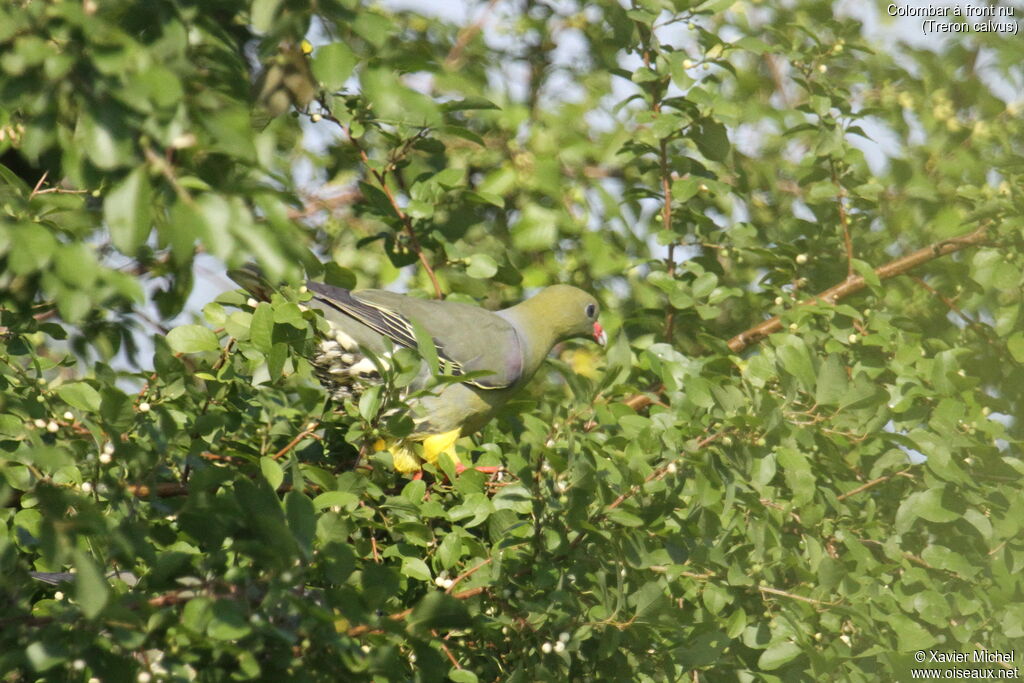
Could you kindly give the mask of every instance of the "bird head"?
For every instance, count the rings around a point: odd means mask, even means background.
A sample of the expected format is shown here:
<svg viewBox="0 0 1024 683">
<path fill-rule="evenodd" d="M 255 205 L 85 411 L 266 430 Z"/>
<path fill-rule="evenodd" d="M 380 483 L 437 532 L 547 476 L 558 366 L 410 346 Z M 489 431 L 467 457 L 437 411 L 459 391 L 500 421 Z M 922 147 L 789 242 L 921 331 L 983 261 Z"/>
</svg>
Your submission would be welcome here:
<svg viewBox="0 0 1024 683">
<path fill-rule="evenodd" d="M 591 338 L 602 346 L 606 341 L 606 335 L 598 320 L 600 307 L 596 299 L 588 293 L 576 287 L 561 284 L 547 287 L 526 302 L 535 311 L 537 316 L 553 331 L 555 343 L 574 338 Z"/>
</svg>

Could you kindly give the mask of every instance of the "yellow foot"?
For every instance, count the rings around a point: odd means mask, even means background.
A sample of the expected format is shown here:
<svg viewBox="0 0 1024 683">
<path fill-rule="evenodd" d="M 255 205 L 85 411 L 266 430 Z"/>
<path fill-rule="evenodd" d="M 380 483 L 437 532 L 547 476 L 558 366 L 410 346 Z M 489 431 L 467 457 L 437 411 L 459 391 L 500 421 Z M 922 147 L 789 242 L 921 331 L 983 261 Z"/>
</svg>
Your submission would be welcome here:
<svg viewBox="0 0 1024 683">
<path fill-rule="evenodd" d="M 394 469 L 404 474 L 419 472 L 423 462 L 435 463 L 442 453 L 446 453 L 456 466 L 460 465 L 459 460 L 453 447 L 455 442 L 460 436 L 460 428 L 445 433 L 432 435 L 422 438 L 423 450 L 421 457 L 414 449 L 415 441 L 402 439 L 389 443 L 379 439 L 372 445 L 373 451 L 391 450 Z"/>
<path fill-rule="evenodd" d="M 456 441 L 460 437 L 461 429 L 458 428 L 445 433 L 428 436 L 423 440 L 424 452 L 423 459 L 432 464 L 436 462 L 441 453 L 446 453 L 456 465 L 460 463 L 453 447 Z"/>
</svg>

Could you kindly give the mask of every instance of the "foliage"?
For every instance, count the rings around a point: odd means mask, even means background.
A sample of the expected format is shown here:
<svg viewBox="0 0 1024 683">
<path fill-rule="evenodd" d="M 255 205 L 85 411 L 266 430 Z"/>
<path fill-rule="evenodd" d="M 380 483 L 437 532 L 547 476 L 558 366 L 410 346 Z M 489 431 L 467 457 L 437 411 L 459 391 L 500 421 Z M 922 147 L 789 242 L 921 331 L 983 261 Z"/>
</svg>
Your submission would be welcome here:
<svg viewBox="0 0 1024 683">
<path fill-rule="evenodd" d="M 1019 38 L 971 32 L 922 50 L 908 43 L 881 49 L 858 21 L 814 0 L 774 6 L 737 2 L 479 3 L 465 23 L 348 0 L 246 2 L 19 0 L 0 7 L 0 439 L 2 479 L 0 669 L 8 679 L 165 679 L 680 680 L 893 680 L 907 676 L 907 653 L 926 648 L 1009 650 L 1024 637 L 1021 424 L 1023 409 L 1021 116 L 996 83 L 1020 83 Z M 479 464 L 504 464 L 503 477 L 440 468 L 413 482 L 388 470 L 386 452 L 366 457 L 373 470 L 353 469 L 358 449 L 377 435 L 379 395 L 333 410 L 303 360 L 317 324 L 294 287 L 255 307 L 231 291 L 169 331 L 194 288 L 199 253 L 234 267 L 254 257 L 274 280 L 297 283 L 302 267 L 335 283 L 394 287 L 497 307 L 540 285 L 567 280 L 599 295 L 613 339 L 604 357 L 585 346 L 568 352 L 464 452 Z M 28 575 L 70 569 L 75 580 L 53 588 Z"/>
</svg>

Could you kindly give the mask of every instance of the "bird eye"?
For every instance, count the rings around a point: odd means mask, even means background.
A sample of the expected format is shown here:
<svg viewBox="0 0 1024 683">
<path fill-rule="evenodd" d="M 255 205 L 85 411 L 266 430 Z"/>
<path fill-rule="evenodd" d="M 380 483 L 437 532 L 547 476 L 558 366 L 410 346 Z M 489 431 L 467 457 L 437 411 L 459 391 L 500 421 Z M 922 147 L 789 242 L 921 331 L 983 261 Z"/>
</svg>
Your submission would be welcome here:
<svg viewBox="0 0 1024 683">
<path fill-rule="evenodd" d="M 588 318 L 594 318 L 596 315 L 596 305 L 590 302 L 585 309 L 585 313 Z"/>
</svg>

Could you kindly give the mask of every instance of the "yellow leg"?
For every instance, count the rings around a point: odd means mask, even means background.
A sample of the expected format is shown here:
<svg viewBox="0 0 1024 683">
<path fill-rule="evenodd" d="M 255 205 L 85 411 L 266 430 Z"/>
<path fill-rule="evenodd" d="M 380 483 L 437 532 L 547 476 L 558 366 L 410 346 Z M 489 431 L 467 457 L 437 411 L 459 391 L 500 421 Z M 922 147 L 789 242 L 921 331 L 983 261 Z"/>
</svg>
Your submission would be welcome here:
<svg viewBox="0 0 1024 683">
<path fill-rule="evenodd" d="M 429 436 L 423 440 L 424 450 L 424 460 L 430 463 L 435 463 L 441 453 L 447 453 L 454 463 L 460 463 L 453 447 L 456 441 L 460 436 L 462 430 L 457 428 L 448 432 Z"/>
<path fill-rule="evenodd" d="M 402 439 L 389 443 L 379 439 L 373 444 L 373 450 L 377 452 L 388 449 L 392 455 L 394 469 L 401 473 L 406 474 L 414 473 L 419 471 L 424 461 L 432 464 L 436 462 L 441 453 L 446 453 L 456 465 L 460 463 L 453 447 L 455 442 L 460 437 L 461 429 L 456 429 L 445 433 L 432 435 L 422 439 L 423 449 L 422 459 L 413 449 L 412 442 Z"/>
<path fill-rule="evenodd" d="M 401 440 L 391 445 L 390 450 L 392 454 L 394 469 L 403 474 L 409 474 L 419 472 L 421 468 L 421 460 L 413 450 L 408 442 Z"/>
</svg>

